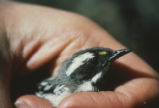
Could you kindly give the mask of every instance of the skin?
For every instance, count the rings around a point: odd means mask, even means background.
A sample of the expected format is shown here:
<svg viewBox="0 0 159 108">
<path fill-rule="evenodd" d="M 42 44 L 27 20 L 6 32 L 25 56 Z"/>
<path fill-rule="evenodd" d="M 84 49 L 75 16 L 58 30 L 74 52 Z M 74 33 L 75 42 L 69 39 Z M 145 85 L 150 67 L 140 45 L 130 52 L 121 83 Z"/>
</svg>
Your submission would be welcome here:
<svg viewBox="0 0 159 108">
<path fill-rule="evenodd" d="M 29 74 L 48 63 L 55 63 L 49 65 L 50 71 L 52 74 L 52 76 L 55 76 L 59 67 L 64 60 L 69 57 L 75 52 L 79 50 L 84 48 L 88 48 L 96 46 L 107 47 L 114 49 L 120 49 L 125 47 L 108 34 L 107 32 L 93 22 L 86 18 L 77 14 L 51 8 L 40 6 L 25 4 L 10 2 L 2 2 L 0 5 L 0 61 L 0 104 L 2 108 L 11 108 L 12 104 L 9 93 L 10 85 L 10 79 L 16 76 L 19 76 Z M 159 75 L 144 61 L 136 55 L 133 52 L 122 57 L 115 62 L 110 70 L 116 77 L 120 83 L 116 85 L 114 91 L 90 92 L 86 92 L 74 94 L 64 99 L 57 108 L 123 108 L 128 108 L 147 107 L 155 104 L 156 101 L 159 97 Z M 47 101 L 33 95 L 25 95 L 18 98 L 16 102 L 16 108 L 52 108 L 52 105 Z"/>
</svg>

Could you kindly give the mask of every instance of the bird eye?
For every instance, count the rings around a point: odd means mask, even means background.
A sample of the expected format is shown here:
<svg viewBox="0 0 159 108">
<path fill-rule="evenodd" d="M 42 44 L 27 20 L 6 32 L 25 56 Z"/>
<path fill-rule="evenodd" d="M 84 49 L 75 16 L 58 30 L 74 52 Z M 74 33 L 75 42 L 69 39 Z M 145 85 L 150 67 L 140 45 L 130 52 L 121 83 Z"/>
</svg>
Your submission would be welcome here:
<svg viewBox="0 0 159 108">
<path fill-rule="evenodd" d="M 105 51 L 101 51 L 97 53 L 100 55 L 104 55 L 108 53 Z"/>
</svg>

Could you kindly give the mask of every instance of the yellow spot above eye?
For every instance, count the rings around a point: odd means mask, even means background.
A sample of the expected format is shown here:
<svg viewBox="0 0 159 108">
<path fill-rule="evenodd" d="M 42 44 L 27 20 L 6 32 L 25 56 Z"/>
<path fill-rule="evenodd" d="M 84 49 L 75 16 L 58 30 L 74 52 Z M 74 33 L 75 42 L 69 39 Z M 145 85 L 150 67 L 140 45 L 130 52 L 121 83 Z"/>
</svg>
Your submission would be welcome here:
<svg viewBox="0 0 159 108">
<path fill-rule="evenodd" d="M 106 51 L 102 51 L 98 53 L 100 54 L 98 55 L 104 55 L 108 53 Z"/>
</svg>

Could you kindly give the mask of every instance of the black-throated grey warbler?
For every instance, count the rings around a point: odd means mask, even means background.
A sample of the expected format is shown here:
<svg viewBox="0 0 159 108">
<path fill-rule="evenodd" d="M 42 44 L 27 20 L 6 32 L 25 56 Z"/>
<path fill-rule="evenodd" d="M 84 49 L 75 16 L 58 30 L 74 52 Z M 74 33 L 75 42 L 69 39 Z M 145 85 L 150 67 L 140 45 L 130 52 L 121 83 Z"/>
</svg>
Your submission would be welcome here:
<svg viewBox="0 0 159 108">
<path fill-rule="evenodd" d="M 98 84 L 98 83 L 106 73 L 108 70 L 111 63 L 118 58 L 130 52 L 130 49 L 112 50 L 108 48 L 96 47 L 93 48 L 89 48 L 89 49 L 82 50 L 76 53 L 71 57 L 64 61 L 61 67 L 57 76 L 58 77 L 53 78 L 49 78 L 41 82 L 38 86 L 38 90 L 36 93 L 37 96 L 41 97 L 50 101 L 54 106 L 58 106 L 58 105 L 62 99 L 69 95 L 73 93 L 85 91 L 100 91 Z"/>
</svg>

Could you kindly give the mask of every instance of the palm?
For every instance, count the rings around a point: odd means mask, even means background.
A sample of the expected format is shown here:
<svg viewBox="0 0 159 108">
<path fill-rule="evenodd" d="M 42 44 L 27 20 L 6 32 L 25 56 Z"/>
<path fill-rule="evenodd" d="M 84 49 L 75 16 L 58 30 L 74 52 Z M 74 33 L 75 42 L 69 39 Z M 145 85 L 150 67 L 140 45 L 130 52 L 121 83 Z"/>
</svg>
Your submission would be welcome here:
<svg viewBox="0 0 159 108">
<path fill-rule="evenodd" d="M 49 62 L 54 62 L 54 65 L 50 65 L 50 70 L 53 75 L 56 75 L 58 69 L 61 64 L 65 59 L 69 57 L 75 52 L 81 49 L 91 47 L 97 46 L 108 47 L 114 49 L 120 49 L 124 47 L 111 37 L 102 29 L 87 19 L 78 15 L 57 10 L 53 9 L 36 6 L 32 6 L 20 4 L 11 4 L 13 8 L 11 12 L 6 9 L 7 14 L 11 15 L 11 17 L 7 17 L 3 22 L 7 22 L 8 27 L 6 32 L 9 32 L 7 37 L 9 38 L 11 52 L 14 56 L 23 58 L 21 60 L 22 62 L 26 61 L 22 67 L 26 67 L 27 71 L 25 72 L 31 72 L 36 69 L 43 66 Z M 85 106 L 91 107 L 93 106 L 97 108 L 105 107 L 106 106 L 110 108 L 121 107 L 133 107 L 138 104 L 144 104 L 146 101 L 159 95 L 158 89 L 159 89 L 158 83 L 156 79 L 158 76 L 149 66 L 136 56 L 134 54 L 130 54 L 122 58 L 121 58 L 113 65 L 112 74 L 115 73 L 114 77 L 118 75 L 119 80 L 111 80 L 110 83 L 115 81 L 116 82 L 121 81 L 114 85 L 114 91 L 108 91 L 96 93 L 79 93 L 65 99 L 62 104 L 60 104 L 61 107 L 66 106 L 87 107 Z M 37 107 L 41 107 L 41 102 L 45 103 L 46 107 L 52 107 L 46 101 L 38 98 L 34 96 L 25 96 L 20 98 L 21 99 L 26 100 L 24 99 L 32 100 L 32 106 Z M 149 92 L 153 91 L 153 93 Z"/>
</svg>

